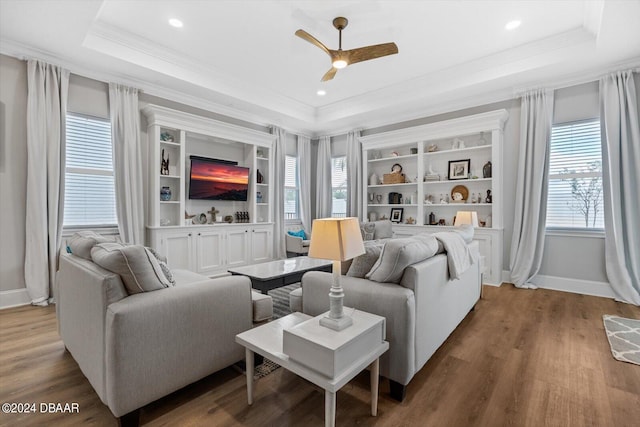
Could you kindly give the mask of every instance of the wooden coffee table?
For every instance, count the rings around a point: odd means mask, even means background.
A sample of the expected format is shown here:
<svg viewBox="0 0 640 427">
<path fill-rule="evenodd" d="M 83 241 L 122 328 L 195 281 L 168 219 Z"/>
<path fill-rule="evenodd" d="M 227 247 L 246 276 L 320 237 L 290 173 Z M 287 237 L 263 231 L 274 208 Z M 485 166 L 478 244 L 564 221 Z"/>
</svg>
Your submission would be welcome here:
<svg viewBox="0 0 640 427">
<path fill-rule="evenodd" d="M 321 271 L 332 272 L 332 261 L 301 256 L 297 257 L 229 269 L 228 271 L 234 275 L 243 275 L 250 278 L 253 288 L 259 290 L 264 294 L 273 289 L 299 282 L 303 274 L 309 271 Z"/>
<path fill-rule="evenodd" d="M 237 335 L 236 342 L 246 347 L 246 375 L 248 399 L 248 405 L 253 404 L 254 381 L 254 352 L 271 360 L 286 369 L 309 381 L 325 390 L 325 426 L 335 426 L 336 400 L 336 392 L 364 369 L 370 366 L 371 395 L 371 416 L 377 416 L 378 387 L 379 383 L 379 358 L 389 347 L 389 342 L 381 340 L 374 345 L 358 346 L 357 356 L 335 376 L 327 376 L 307 364 L 294 360 L 288 355 L 283 353 L 283 330 L 288 329 L 308 321 L 316 321 L 320 316 L 314 318 L 302 313 L 296 312 L 289 315 Z M 332 340 L 348 343 L 358 340 L 363 335 L 363 330 L 375 323 L 382 322 L 382 330 L 384 331 L 385 320 L 379 316 L 355 310 L 353 316 L 355 325 L 338 332 L 326 328 L 317 337 L 317 342 Z"/>
</svg>

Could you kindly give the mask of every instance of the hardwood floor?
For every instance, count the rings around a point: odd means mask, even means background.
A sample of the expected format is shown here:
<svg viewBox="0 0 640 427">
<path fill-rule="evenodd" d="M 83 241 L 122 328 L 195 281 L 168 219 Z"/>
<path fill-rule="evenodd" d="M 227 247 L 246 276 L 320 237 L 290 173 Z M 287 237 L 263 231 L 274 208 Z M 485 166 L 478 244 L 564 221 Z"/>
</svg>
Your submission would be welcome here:
<svg viewBox="0 0 640 427">
<path fill-rule="evenodd" d="M 417 426 L 640 426 L 640 366 L 615 361 L 610 353 L 602 322 L 602 314 L 615 314 L 625 317 L 640 318 L 640 308 L 606 299 L 546 290 L 519 290 L 508 284 L 498 288 L 485 286 L 483 299 L 409 384 L 405 401 L 399 404 L 388 396 L 388 381 L 381 381 L 378 417 L 369 416 L 368 373 L 363 373 L 339 392 L 337 400 L 337 425 Z M 58 337 L 54 307 L 23 307 L 0 311 L 0 402 L 45 403 L 79 403 L 79 414 L 0 414 L 0 426 L 68 425 L 95 425 L 114 426 L 118 423 L 99 399 Z M 257 381 L 254 405 L 247 407 L 244 377 L 231 367 L 142 408 L 141 424 L 151 426 L 322 426 L 324 413 L 324 396 L 321 390 L 283 369 Z"/>
</svg>

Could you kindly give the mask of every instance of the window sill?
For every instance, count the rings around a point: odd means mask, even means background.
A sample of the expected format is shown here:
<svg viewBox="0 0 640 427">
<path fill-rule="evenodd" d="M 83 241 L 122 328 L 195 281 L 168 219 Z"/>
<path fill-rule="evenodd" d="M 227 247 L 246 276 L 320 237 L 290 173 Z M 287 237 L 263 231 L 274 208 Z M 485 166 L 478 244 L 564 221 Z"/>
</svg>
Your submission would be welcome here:
<svg viewBox="0 0 640 427">
<path fill-rule="evenodd" d="M 563 237 L 595 238 L 600 239 L 605 239 L 605 234 L 604 230 L 575 229 L 551 228 L 547 228 L 545 234 L 546 236 Z"/>
</svg>

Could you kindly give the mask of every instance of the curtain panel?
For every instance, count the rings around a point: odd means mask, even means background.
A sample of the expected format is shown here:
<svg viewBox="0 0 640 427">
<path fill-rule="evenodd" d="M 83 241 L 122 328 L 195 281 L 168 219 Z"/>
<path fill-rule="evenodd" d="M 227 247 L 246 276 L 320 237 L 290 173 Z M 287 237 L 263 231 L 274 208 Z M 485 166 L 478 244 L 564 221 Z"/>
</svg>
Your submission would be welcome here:
<svg viewBox="0 0 640 427">
<path fill-rule="evenodd" d="M 285 229 L 284 225 L 285 221 L 284 205 L 285 195 L 284 191 L 285 181 L 286 145 L 286 133 L 284 129 L 274 126 L 271 133 L 276 136 L 273 147 L 274 153 L 274 177 L 275 181 L 274 186 L 274 199 L 276 202 L 274 208 L 274 253 L 273 255 L 275 259 L 286 258 Z"/>
<path fill-rule="evenodd" d="M 312 219 L 311 204 L 311 176 L 309 171 L 311 170 L 311 154 L 310 137 L 298 135 L 297 138 L 298 173 L 299 193 L 299 206 L 300 218 L 303 228 L 309 236 L 311 232 Z"/>
<path fill-rule="evenodd" d="M 347 202 L 347 216 L 356 217 L 360 220 L 364 219 L 362 213 L 363 200 L 362 163 L 362 151 L 359 139 L 360 135 L 360 130 L 355 130 L 348 133 L 347 138 L 347 154 L 346 158 L 347 164 L 347 189 L 348 193 Z"/>
<path fill-rule="evenodd" d="M 549 152 L 553 113 L 553 92 L 540 90 L 525 94 L 521 99 L 520 146 L 515 203 L 515 214 L 510 256 L 511 281 L 519 288 L 538 288 L 530 281 L 540 269 L 544 244 L 548 186 Z"/>
<path fill-rule="evenodd" d="M 614 73 L 601 79 L 599 83 L 600 95 L 601 138 L 602 146 L 604 211 L 605 227 L 605 259 L 607 275 L 611 286 L 618 299 L 627 303 L 640 305 L 640 129 L 638 103 L 632 71 Z"/>
<path fill-rule="evenodd" d="M 137 89 L 111 83 L 109 83 L 109 102 L 112 130 L 113 157 L 115 190 L 119 233 L 124 242 L 134 244 L 144 244 L 144 208 L 141 146 L 140 145 L 140 127 Z"/>
<path fill-rule="evenodd" d="M 37 60 L 29 60 L 27 64 L 27 161 L 25 270 L 25 280 L 27 291 L 33 305 L 47 305 L 52 296 L 55 281 L 64 215 L 66 115 L 69 75 L 69 71 Z"/>
<path fill-rule="evenodd" d="M 324 218 L 331 217 L 332 205 L 332 193 L 331 170 L 331 145 L 329 136 L 324 136 L 319 139 L 317 161 L 316 201 L 316 218 Z"/>
</svg>

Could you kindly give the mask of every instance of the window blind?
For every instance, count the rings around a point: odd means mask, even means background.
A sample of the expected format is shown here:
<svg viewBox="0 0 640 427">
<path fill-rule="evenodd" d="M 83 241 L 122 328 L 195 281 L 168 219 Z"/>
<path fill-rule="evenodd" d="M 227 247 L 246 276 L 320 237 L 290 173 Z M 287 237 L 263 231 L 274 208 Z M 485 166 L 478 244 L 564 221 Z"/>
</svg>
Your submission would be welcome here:
<svg viewBox="0 0 640 427">
<path fill-rule="evenodd" d="M 596 119 L 557 125 L 553 126 L 550 145 L 549 170 L 549 181 L 546 226 L 550 228 L 568 228 L 595 229 L 599 230 L 604 228 L 602 184 L 602 167 L 600 129 L 600 121 Z"/>
<path fill-rule="evenodd" d="M 332 158 L 331 167 L 332 193 L 332 217 L 346 217 L 347 185 L 347 173 L 346 156 Z"/>
<path fill-rule="evenodd" d="M 115 189 L 113 173 L 111 126 L 109 120 L 81 115 L 68 112 L 66 120 L 66 165 L 65 186 L 64 227 L 76 227 L 81 228 L 109 226 L 117 226 L 117 219 L 115 203 Z"/>
<path fill-rule="evenodd" d="M 285 205 L 284 209 L 285 215 L 285 219 L 299 219 L 298 208 L 298 193 L 297 170 L 297 158 L 293 156 L 286 156 L 285 163 Z"/>
</svg>

